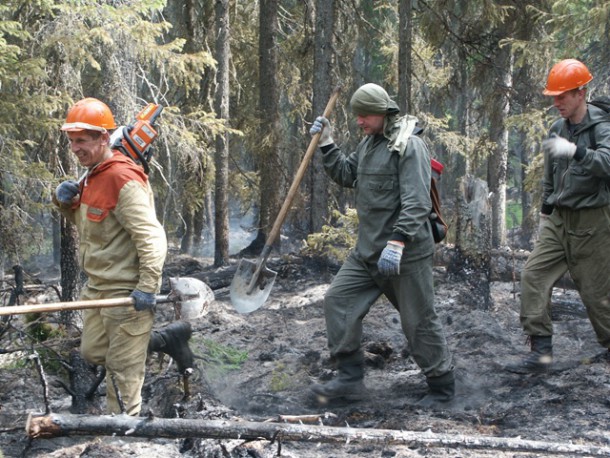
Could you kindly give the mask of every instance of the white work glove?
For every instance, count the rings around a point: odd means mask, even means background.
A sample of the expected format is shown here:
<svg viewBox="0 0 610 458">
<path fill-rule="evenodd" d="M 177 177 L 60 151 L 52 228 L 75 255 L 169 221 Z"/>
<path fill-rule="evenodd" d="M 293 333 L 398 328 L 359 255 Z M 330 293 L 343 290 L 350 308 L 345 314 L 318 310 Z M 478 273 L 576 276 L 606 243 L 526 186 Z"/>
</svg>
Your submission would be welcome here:
<svg viewBox="0 0 610 458">
<path fill-rule="evenodd" d="M 379 272 L 385 276 L 399 275 L 400 271 L 400 262 L 404 246 L 402 242 L 390 240 L 382 252 L 377 264 Z"/>
<path fill-rule="evenodd" d="M 320 116 L 316 118 L 310 130 L 310 134 L 314 135 L 321 131 L 318 146 L 322 147 L 334 143 L 332 136 L 332 129 L 329 122 L 327 118 Z"/>
<path fill-rule="evenodd" d="M 558 158 L 564 158 L 571 159 L 574 155 L 577 148 L 576 144 L 573 143 L 562 137 L 557 136 L 556 134 L 552 134 L 550 138 L 547 139 L 542 142 L 542 148 L 551 155 Z"/>
<path fill-rule="evenodd" d="M 80 190 L 78 182 L 73 180 L 66 180 L 58 185 L 55 191 L 55 195 L 58 201 L 63 204 L 69 204 L 75 196 L 79 194 Z"/>
</svg>

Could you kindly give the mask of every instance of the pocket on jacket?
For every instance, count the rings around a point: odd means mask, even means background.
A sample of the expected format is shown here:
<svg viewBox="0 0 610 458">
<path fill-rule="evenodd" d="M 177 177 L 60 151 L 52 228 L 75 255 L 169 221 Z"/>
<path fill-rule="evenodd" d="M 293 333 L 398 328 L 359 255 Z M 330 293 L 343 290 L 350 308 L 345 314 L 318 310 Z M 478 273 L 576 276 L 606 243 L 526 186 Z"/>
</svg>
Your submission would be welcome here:
<svg viewBox="0 0 610 458">
<path fill-rule="evenodd" d="M 382 209 L 387 210 L 399 205 L 398 187 L 396 182 L 392 176 L 387 175 L 385 176 L 380 176 L 361 178 L 360 181 L 359 195 L 365 205 L 370 209 Z"/>
</svg>

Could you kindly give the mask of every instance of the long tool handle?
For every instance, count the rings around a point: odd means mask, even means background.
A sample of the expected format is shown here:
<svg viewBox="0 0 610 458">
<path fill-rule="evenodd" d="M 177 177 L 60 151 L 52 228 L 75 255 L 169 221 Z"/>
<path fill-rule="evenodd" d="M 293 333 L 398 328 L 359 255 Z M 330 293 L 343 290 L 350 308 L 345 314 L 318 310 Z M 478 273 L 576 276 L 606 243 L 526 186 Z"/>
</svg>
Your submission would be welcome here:
<svg viewBox="0 0 610 458">
<path fill-rule="evenodd" d="M 271 252 L 273 244 L 279 235 L 281 228 L 296 194 L 306 170 L 317 147 L 321 132 L 317 132 L 312 138 L 297 172 L 282 206 L 272 227 L 257 263 L 256 269 L 252 276 L 247 289 L 247 294 L 251 294 L 257 283 L 261 272 L 265 267 L 267 259 Z M 333 110 L 340 92 L 340 86 L 337 86 L 333 91 L 325 109 L 323 113 L 324 117 L 328 118 Z"/>
<path fill-rule="evenodd" d="M 134 299 L 129 296 L 124 298 L 115 298 L 95 300 L 88 300 L 68 302 L 11 306 L 0 307 L 0 316 L 33 313 L 38 313 L 95 308 L 106 308 L 122 306 L 129 306 L 134 304 Z M 174 302 L 168 295 L 158 295 L 156 298 L 157 303 Z"/>
<path fill-rule="evenodd" d="M 271 249 L 265 250 L 266 247 L 271 247 L 279 235 L 281 227 L 284 221 L 299 187 L 306 170 L 314 154 L 318 144 L 322 132 L 317 132 L 312 138 L 308 147 L 283 204 L 277 216 L 273 226 L 266 241 L 266 245 L 262 252 L 265 260 L 268 256 Z M 328 118 L 333 110 L 340 92 L 340 86 L 337 86 L 333 91 L 325 109 L 323 113 L 324 117 Z"/>
</svg>

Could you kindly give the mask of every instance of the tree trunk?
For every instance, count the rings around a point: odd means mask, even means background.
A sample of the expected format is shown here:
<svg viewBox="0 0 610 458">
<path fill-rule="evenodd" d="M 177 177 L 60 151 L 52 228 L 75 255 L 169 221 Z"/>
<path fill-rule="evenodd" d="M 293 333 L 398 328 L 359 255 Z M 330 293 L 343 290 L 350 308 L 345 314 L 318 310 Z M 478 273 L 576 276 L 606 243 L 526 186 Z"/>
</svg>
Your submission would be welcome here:
<svg viewBox="0 0 610 458">
<path fill-rule="evenodd" d="M 399 0 L 399 31 L 398 86 L 398 104 L 402 114 L 410 113 L 413 109 L 411 98 L 411 93 L 412 61 L 411 57 L 412 49 L 412 38 L 413 32 L 412 28 L 413 8 L 413 0 Z"/>
<path fill-rule="evenodd" d="M 261 0 L 259 12 L 259 85 L 260 131 L 259 158 L 258 165 L 260 177 L 260 200 L 259 231 L 254 244 L 262 247 L 264 240 L 269 233 L 279 209 L 279 194 L 282 183 L 282 171 L 279 165 L 278 133 L 280 132 L 279 111 L 278 65 L 277 51 L 278 5 L 279 0 Z M 277 241 L 279 244 L 280 236 Z"/>
<path fill-rule="evenodd" d="M 491 302 L 489 286 L 491 275 L 490 214 L 487 183 L 468 175 L 462 180 L 457 201 L 463 205 L 455 211 L 460 213 L 463 226 L 461 230 L 461 245 L 457 246 L 454 255 L 450 261 L 447 269 L 449 273 L 462 277 L 464 281 L 470 283 L 478 292 L 478 296 L 483 298 L 483 309 L 487 309 Z"/>
<path fill-rule="evenodd" d="M 520 184 L 521 212 L 522 217 L 521 222 L 521 233 L 519 241 L 519 247 L 526 249 L 533 248 L 532 240 L 537 228 L 536 221 L 532 212 L 532 197 L 531 193 L 527 191 L 524 185 L 526 179 L 527 171 L 530 165 L 533 152 L 533 148 L 527 146 L 526 133 L 520 133 L 521 143 L 519 162 L 521 168 L 520 175 Z"/>
<path fill-rule="evenodd" d="M 334 36 L 335 4 L 334 0 L 316 0 L 315 9 L 314 63 L 312 117 L 314 118 L 322 114 L 335 84 L 332 80 L 334 73 L 333 59 Z M 320 154 L 315 154 L 312 160 L 308 175 L 309 188 L 307 193 L 310 202 L 309 209 L 309 220 L 306 229 L 310 232 L 319 232 L 328 221 L 329 213 L 329 179 L 324 170 Z"/>
<path fill-rule="evenodd" d="M 506 122 L 510 109 L 510 91 L 512 87 L 512 57 L 509 47 L 503 47 L 498 50 L 495 67 L 498 74 L 495 81 L 497 89 L 492 96 L 493 103 L 491 104 L 492 112 L 490 118 L 490 139 L 496 146 L 488 162 L 488 181 L 491 194 L 492 224 L 491 226 L 492 246 L 496 248 L 506 244 L 506 187 L 508 156 L 508 130 L 506 126 Z"/>
<path fill-rule="evenodd" d="M 60 281 L 61 291 L 61 300 L 65 302 L 76 300 L 80 293 L 80 286 L 79 245 L 79 238 L 76 226 L 67 221 L 62 215 L 59 222 L 60 231 L 60 267 L 61 277 Z M 60 163 L 61 169 L 65 171 L 69 178 L 77 175 L 76 158 L 65 143 L 64 147 L 60 147 L 58 151 L 58 159 Z M 68 325 L 72 322 L 75 312 L 71 311 L 65 311 L 60 314 L 60 320 L 62 324 Z"/>
<path fill-rule="evenodd" d="M 416 431 L 381 429 L 367 429 L 283 423 L 243 421 L 154 418 L 141 418 L 124 415 L 111 416 L 107 415 L 98 416 L 59 414 L 37 417 L 30 414 L 25 425 L 29 438 L 46 438 L 79 434 L 84 435 L 111 435 L 137 437 L 198 438 L 282 441 L 293 441 L 333 443 L 370 444 L 379 446 L 402 445 L 413 447 L 429 447 L 503 450 L 513 452 L 534 452 L 566 455 L 609 456 L 610 448 L 600 446 L 527 440 L 478 435 L 474 436 Z"/>
<path fill-rule="evenodd" d="M 215 240 L 214 265 L 219 267 L 227 264 L 229 259 L 229 227 L 228 204 L 228 176 L 229 136 L 227 132 L 216 135 L 215 176 Z M 216 43 L 216 58 L 217 62 L 215 108 L 216 116 L 228 122 L 230 117 L 229 108 L 229 78 L 230 36 L 229 0 L 216 0 L 215 5 L 217 38 Z"/>
</svg>

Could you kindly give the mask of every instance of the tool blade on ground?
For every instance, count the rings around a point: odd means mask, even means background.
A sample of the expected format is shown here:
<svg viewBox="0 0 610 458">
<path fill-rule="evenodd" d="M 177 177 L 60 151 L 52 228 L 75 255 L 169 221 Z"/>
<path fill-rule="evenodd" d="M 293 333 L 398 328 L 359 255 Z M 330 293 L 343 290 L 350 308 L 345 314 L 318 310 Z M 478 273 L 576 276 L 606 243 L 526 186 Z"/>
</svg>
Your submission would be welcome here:
<svg viewBox="0 0 610 458">
<path fill-rule="evenodd" d="M 256 310 L 262 306 L 268 297 L 273 286 L 277 273 L 263 266 L 258 274 L 255 273 L 259 267 L 258 263 L 244 259 L 242 259 L 239 264 L 230 287 L 230 295 L 231 301 L 235 309 L 242 314 L 249 313 Z"/>
</svg>

